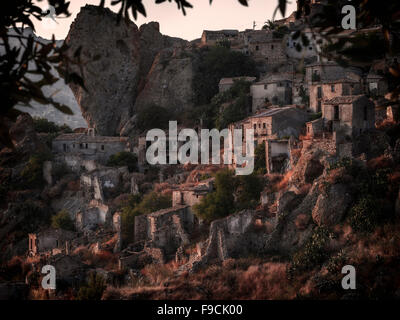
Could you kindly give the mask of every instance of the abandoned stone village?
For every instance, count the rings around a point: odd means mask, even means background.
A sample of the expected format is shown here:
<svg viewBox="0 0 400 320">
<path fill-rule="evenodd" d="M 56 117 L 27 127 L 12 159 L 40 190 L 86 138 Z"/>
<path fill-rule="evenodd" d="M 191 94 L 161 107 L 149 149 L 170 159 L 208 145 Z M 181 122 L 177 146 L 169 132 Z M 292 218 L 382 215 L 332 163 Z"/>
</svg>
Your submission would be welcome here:
<svg viewBox="0 0 400 320">
<path fill-rule="evenodd" d="M 24 257 L 32 269 L 23 281 L 0 285 L 0 295 L 18 294 L 20 286 L 31 285 L 43 265 L 50 264 L 57 269 L 57 280 L 71 287 L 86 280 L 90 272 L 101 275 L 108 287 L 137 287 L 146 276 L 140 270 L 149 270 L 150 266 L 175 265 L 172 277 L 196 273 L 205 268 L 249 256 L 291 256 L 306 245 L 318 226 L 332 228 L 343 222 L 355 199 L 346 175 L 334 179 L 335 165 L 348 160 L 364 168 L 377 156 L 396 163 L 400 154 L 400 139 L 390 142 L 377 128 L 382 125 L 399 122 L 399 105 L 390 98 L 384 66 L 398 61 L 396 56 L 388 56 L 364 66 L 342 66 L 322 55 L 323 37 L 307 27 L 303 32 L 310 42 L 298 49 L 301 40 L 292 37 L 304 22 L 293 14 L 285 19 L 275 21 L 275 29 L 203 31 L 200 39 L 190 42 L 160 35 L 158 23 L 152 22 L 141 27 L 131 26 L 110 27 L 115 14 L 87 5 L 80 12 L 72 25 L 66 40 L 73 49 L 84 43 L 82 54 L 90 56 L 110 38 L 120 39 L 108 52 L 116 58 L 112 62 L 101 59 L 86 68 L 102 70 L 99 77 L 86 79 L 89 91 L 96 92 L 95 96 L 71 86 L 90 128 L 81 128 L 69 133 L 60 133 L 51 140 L 51 157 L 43 161 L 42 174 L 45 185 L 39 196 L 53 212 L 67 214 L 73 226 L 65 229 L 47 225 L 28 231 L 20 242 L 3 247 L 3 255 Z M 219 79 L 217 96 L 224 97 L 244 83 L 248 88 L 243 117 L 227 124 L 227 128 L 253 129 L 256 154 L 262 164 L 256 164 L 254 175 L 263 181 L 262 188 L 252 206 L 233 211 L 227 216 L 210 219 L 199 213 L 206 200 L 218 194 L 218 172 L 236 168 L 235 159 L 231 165 L 148 165 L 145 155 L 149 143 L 145 138 L 145 131 L 136 131 L 137 116 L 132 112 L 152 103 L 162 107 L 174 105 L 182 113 L 193 108 L 192 93 L 193 62 L 190 53 L 195 49 L 208 49 L 222 44 L 256 61 L 258 76 L 244 74 Z M 46 135 L 42 133 L 28 132 L 33 120 L 26 113 L 17 118 L 12 134 L 17 145 L 39 150 Z M 87 26 L 99 16 L 108 28 L 96 41 Z M 16 221 L 13 205 L 9 205 L 1 214 L 2 236 L 10 232 L 4 226 L 5 221 Z M 111 164 L 110 159 L 119 154 L 132 154 L 135 167 Z M 141 205 L 140 199 L 133 205 L 126 204 L 145 197 L 156 210 L 128 214 L 127 206 L 133 210 Z M 140 87 L 133 107 L 124 108 L 132 88 L 126 86 Z M 399 215 L 400 193 L 397 187 L 394 208 Z M 160 195 L 170 200 L 167 204 L 157 208 Z M 10 179 L 24 168 L 20 166 L 11 170 Z M 235 98 L 222 105 L 221 112 L 235 102 Z M 142 57 L 139 62 L 130 60 L 129 54 Z M 49 290 L 47 297 L 56 298 L 59 293 Z M 241 194 L 235 194 L 231 201 L 238 203 Z M 197 131 L 204 126 L 203 119 L 196 124 Z M 220 152 L 222 158 L 225 151 L 222 142 Z M 315 11 L 320 1 L 313 1 Z M 114 68 L 121 69 L 117 78 Z M 106 87 L 98 81 L 108 81 Z M 114 111 L 106 109 L 116 104 Z"/>
</svg>

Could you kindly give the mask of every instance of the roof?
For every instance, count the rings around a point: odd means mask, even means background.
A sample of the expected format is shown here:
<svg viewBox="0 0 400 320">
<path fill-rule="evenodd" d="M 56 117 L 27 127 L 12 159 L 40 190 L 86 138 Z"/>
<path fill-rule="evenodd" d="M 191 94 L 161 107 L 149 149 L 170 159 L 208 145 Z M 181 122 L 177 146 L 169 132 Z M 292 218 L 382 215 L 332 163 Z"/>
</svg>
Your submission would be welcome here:
<svg viewBox="0 0 400 320">
<path fill-rule="evenodd" d="M 353 78 L 346 76 L 348 77 L 343 77 L 336 79 L 328 79 L 316 82 L 312 84 L 317 86 L 321 84 L 341 83 L 359 83 L 360 81 Z"/>
<path fill-rule="evenodd" d="M 384 77 L 380 75 L 373 72 L 370 72 L 367 76 L 367 80 L 376 79 L 380 80 L 384 79 Z"/>
<path fill-rule="evenodd" d="M 292 82 L 292 80 L 288 78 L 289 77 L 285 74 L 273 74 L 264 78 L 255 84 L 263 84 L 279 82 L 284 81 Z"/>
<path fill-rule="evenodd" d="M 223 78 L 220 80 L 219 85 L 233 84 L 235 81 L 244 80 L 250 82 L 252 82 L 256 80 L 256 77 L 252 77 L 242 76 L 244 77 L 239 77 Z"/>
<path fill-rule="evenodd" d="M 338 66 L 340 65 L 335 62 L 331 61 L 319 61 L 312 63 L 308 65 L 306 65 L 306 68 L 320 66 Z"/>
<path fill-rule="evenodd" d="M 282 39 L 274 37 L 274 33 L 272 31 L 266 30 L 253 30 L 255 31 L 246 32 L 246 35 L 249 43 L 263 43 L 278 42 L 282 42 Z"/>
<path fill-rule="evenodd" d="M 56 141 L 69 141 L 79 143 L 99 143 L 106 142 L 104 143 L 111 142 L 127 142 L 129 138 L 125 137 L 121 137 L 99 136 L 93 136 L 85 134 L 79 133 L 70 133 L 68 134 L 62 134 L 58 136 L 53 140 Z"/>
<path fill-rule="evenodd" d="M 351 104 L 363 97 L 367 97 L 364 95 L 355 95 L 353 96 L 346 96 L 336 97 L 332 99 L 324 101 L 324 104 L 332 104 L 336 105 L 343 104 Z"/>
<path fill-rule="evenodd" d="M 177 205 L 177 206 L 164 209 L 162 209 L 158 211 L 153 212 L 149 214 L 148 213 L 148 217 L 158 217 L 166 214 L 175 212 L 186 208 L 190 206 L 187 205 Z"/>
<path fill-rule="evenodd" d="M 291 107 L 279 107 L 268 109 L 257 114 L 249 117 L 248 119 L 252 118 L 269 117 L 277 115 L 285 112 L 295 110 L 299 110 L 295 107 Z"/>
<path fill-rule="evenodd" d="M 233 36 L 238 35 L 239 31 L 238 30 L 230 29 L 225 29 L 223 30 L 204 30 L 203 33 L 214 34 L 220 34 L 231 35 Z"/>
</svg>

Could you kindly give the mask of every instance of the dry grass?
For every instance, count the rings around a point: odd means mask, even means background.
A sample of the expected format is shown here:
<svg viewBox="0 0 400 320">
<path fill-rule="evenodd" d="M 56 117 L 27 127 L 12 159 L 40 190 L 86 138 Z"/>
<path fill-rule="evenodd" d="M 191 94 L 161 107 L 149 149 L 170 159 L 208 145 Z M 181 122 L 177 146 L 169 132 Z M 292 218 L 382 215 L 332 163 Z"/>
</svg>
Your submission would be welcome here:
<svg viewBox="0 0 400 320">
<path fill-rule="evenodd" d="M 171 265 L 169 266 L 157 264 L 150 264 L 141 270 L 142 275 L 146 277 L 150 282 L 153 285 L 159 285 L 169 279 L 173 276 L 172 266 Z"/>
<path fill-rule="evenodd" d="M 346 168 L 342 167 L 341 167 L 330 170 L 325 180 L 329 186 L 334 184 L 341 183 L 349 184 L 353 181 L 353 177 L 350 175 L 346 173 Z"/>
<path fill-rule="evenodd" d="M 276 192 L 282 191 L 288 188 L 288 185 L 293 174 L 293 170 L 291 170 L 286 173 L 279 182 L 274 185 L 272 189 Z"/>
<path fill-rule="evenodd" d="M 387 168 L 391 168 L 393 167 L 393 163 L 392 159 L 387 158 L 385 155 L 381 155 L 381 156 L 375 158 L 368 161 L 367 164 L 368 168 L 375 170 Z"/>
</svg>

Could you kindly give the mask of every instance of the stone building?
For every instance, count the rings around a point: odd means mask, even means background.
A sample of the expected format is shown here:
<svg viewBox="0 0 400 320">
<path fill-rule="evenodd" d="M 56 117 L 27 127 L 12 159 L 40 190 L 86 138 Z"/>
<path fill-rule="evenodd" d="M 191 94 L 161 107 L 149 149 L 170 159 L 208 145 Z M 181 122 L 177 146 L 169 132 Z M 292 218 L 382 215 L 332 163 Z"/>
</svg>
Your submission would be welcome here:
<svg viewBox="0 0 400 320">
<path fill-rule="evenodd" d="M 219 83 L 219 93 L 227 91 L 234 85 L 235 81 L 239 81 L 241 80 L 253 83 L 256 79 L 256 77 L 249 77 L 243 76 L 245 77 L 238 77 L 226 78 L 222 78 Z"/>
<path fill-rule="evenodd" d="M 287 75 L 272 75 L 258 82 L 251 85 L 250 90 L 252 98 L 252 107 L 253 113 L 260 109 L 264 108 L 266 104 L 270 103 L 274 105 L 288 105 L 292 103 L 292 80 L 288 79 Z"/>
<path fill-rule="evenodd" d="M 261 62 L 266 65 L 278 65 L 287 62 L 286 49 L 282 38 L 276 38 L 273 32 L 268 30 L 252 30 L 244 33 L 244 48 L 247 53 L 257 62 Z"/>
<path fill-rule="evenodd" d="M 111 155 L 115 154 L 122 151 L 130 151 L 130 144 L 127 137 L 116 137 L 96 136 L 94 130 L 95 129 L 88 129 L 87 133 L 80 133 L 62 134 L 55 138 L 52 143 L 52 149 L 54 153 L 65 155 L 74 155 L 79 157 L 84 160 L 94 160 L 105 163 Z"/>
<path fill-rule="evenodd" d="M 338 135 L 353 137 L 361 134 L 366 131 L 373 129 L 375 126 L 375 106 L 373 102 L 364 95 L 358 95 L 354 96 L 350 96 L 336 97 L 323 103 L 322 114 L 322 118 L 307 123 L 307 134 L 311 136 L 316 136 L 321 135 L 324 133 L 333 133 L 335 132 L 338 139 Z"/>
<path fill-rule="evenodd" d="M 204 30 L 201 37 L 201 44 L 204 45 L 214 45 L 222 41 L 232 41 L 237 40 L 239 32 L 238 30 L 222 30 L 216 31 Z"/>
<path fill-rule="evenodd" d="M 290 144 L 289 139 L 284 139 L 282 140 L 267 140 L 265 148 L 266 152 L 266 168 L 268 174 L 275 173 L 285 173 L 290 165 L 290 160 L 291 156 L 290 151 Z"/>
<path fill-rule="evenodd" d="M 250 129 L 254 129 L 254 144 L 257 145 L 269 140 L 283 139 L 283 138 L 292 136 L 297 137 L 300 135 L 303 130 L 308 119 L 307 112 L 295 106 L 288 106 L 284 107 L 274 107 L 264 110 L 262 110 L 255 114 L 241 121 L 229 125 L 229 128 L 233 133 L 233 129 L 240 129 L 245 130 Z M 243 144 L 245 146 L 245 139 Z"/>
<path fill-rule="evenodd" d="M 50 253 L 51 254 L 66 253 L 68 254 L 72 240 L 76 238 L 76 233 L 74 232 L 61 229 L 54 229 L 50 228 L 36 233 L 32 233 L 28 235 L 29 242 L 28 247 L 28 251 L 29 255 L 34 256 L 38 254 Z"/>
<path fill-rule="evenodd" d="M 338 97 L 347 96 L 358 95 L 363 93 L 363 87 L 361 78 L 357 80 L 350 78 L 345 78 L 341 79 L 333 80 L 328 80 L 313 82 L 309 86 L 310 109 L 315 112 L 322 112 L 322 105 L 325 100 L 329 100 Z"/>
<path fill-rule="evenodd" d="M 357 68 L 351 67 L 345 68 L 332 61 L 319 61 L 314 63 L 310 64 L 305 67 L 306 73 L 305 80 L 307 84 L 317 83 L 321 81 L 328 81 L 341 79 L 346 78 L 352 78 L 356 80 L 359 80 L 363 72 Z"/>
<path fill-rule="evenodd" d="M 372 72 L 371 72 L 367 75 L 366 80 L 367 93 L 374 97 L 383 97 L 388 91 L 388 86 L 387 82 L 384 77 L 376 73 Z"/>
<path fill-rule="evenodd" d="M 213 190 L 213 180 L 212 178 L 193 186 L 183 186 L 178 189 L 180 190 L 174 190 L 172 196 L 172 207 L 183 205 L 187 205 L 192 206 L 198 203 L 209 193 Z"/>
<path fill-rule="evenodd" d="M 185 205 L 177 205 L 177 206 L 170 208 L 157 211 L 146 215 L 136 216 L 134 224 L 134 242 L 145 242 L 150 247 L 154 247 L 162 250 L 163 255 L 167 257 L 175 253 L 180 246 L 188 243 L 190 235 L 196 226 L 197 221 L 189 206 Z"/>
</svg>

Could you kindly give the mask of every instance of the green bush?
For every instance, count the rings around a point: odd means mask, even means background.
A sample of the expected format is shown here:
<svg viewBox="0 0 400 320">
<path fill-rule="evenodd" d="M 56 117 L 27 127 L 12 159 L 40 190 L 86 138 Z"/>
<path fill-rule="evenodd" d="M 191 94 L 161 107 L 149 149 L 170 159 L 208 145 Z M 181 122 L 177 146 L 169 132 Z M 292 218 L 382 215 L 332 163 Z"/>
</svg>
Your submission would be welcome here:
<svg viewBox="0 0 400 320">
<path fill-rule="evenodd" d="M 124 244 L 129 243 L 133 241 L 133 234 L 135 217 L 143 214 L 147 214 L 163 209 L 168 208 L 172 206 L 172 200 L 171 196 L 159 194 L 155 192 L 152 192 L 145 195 L 143 199 L 139 196 L 132 196 L 127 205 L 122 209 L 121 219 L 122 231 L 121 229 L 122 236 L 122 240 Z"/>
<path fill-rule="evenodd" d="M 266 157 L 265 142 L 262 142 L 260 145 L 259 143 L 255 149 L 255 154 L 254 171 L 258 174 L 265 174 L 266 172 Z"/>
<path fill-rule="evenodd" d="M 232 171 L 225 169 L 217 172 L 215 179 L 215 191 L 205 196 L 199 203 L 194 206 L 194 210 L 196 215 L 208 222 L 227 216 L 233 212 L 235 208 L 234 205 L 234 199 L 235 183 Z"/>
<path fill-rule="evenodd" d="M 107 166 L 116 167 L 127 166 L 130 173 L 136 170 L 137 170 L 137 157 L 133 153 L 124 151 L 122 151 L 110 156 L 110 157 L 107 163 Z"/>
<path fill-rule="evenodd" d="M 378 203 L 377 199 L 370 195 L 365 196 L 360 198 L 354 206 L 350 209 L 349 220 L 351 226 L 355 231 L 364 232 L 370 232 L 374 231 L 377 226 L 383 221 L 383 215 L 381 209 Z"/>
<path fill-rule="evenodd" d="M 218 93 L 218 85 L 221 78 L 227 77 L 250 76 L 257 76 L 256 64 L 250 57 L 239 52 L 231 51 L 230 49 L 223 46 L 215 46 L 210 48 L 203 48 L 198 51 L 199 55 L 199 58 L 195 65 L 195 74 L 193 78 L 194 101 L 196 106 L 205 105 L 210 103 L 212 97 Z"/>
<path fill-rule="evenodd" d="M 33 119 L 35 131 L 39 133 L 58 133 L 62 131 L 62 132 L 67 133 L 71 133 L 73 132 L 71 128 L 65 124 L 61 126 L 60 126 L 55 123 L 44 118 L 35 117 Z"/>
<path fill-rule="evenodd" d="M 99 274 L 91 273 L 89 278 L 88 283 L 86 286 L 82 286 L 78 291 L 77 300 L 100 300 L 106 288 L 105 281 L 103 277 Z"/>
<path fill-rule="evenodd" d="M 35 154 L 30 157 L 28 162 L 22 171 L 20 176 L 21 180 L 21 185 L 25 188 L 42 188 L 45 183 L 43 176 L 43 165 L 44 161 L 51 159 L 51 155 L 42 153 L 40 154 Z"/>
<path fill-rule="evenodd" d="M 24 202 L 14 203 L 11 208 L 11 212 L 10 216 L 21 217 L 19 224 L 14 228 L 21 231 L 25 234 L 35 232 L 38 228 L 42 228 L 50 225 L 51 212 L 48 208 L 41 205 L 33 201 L 28 200 Z"/>
<path fill-rule="evenodd" d="M 56 179 L 54 180 L 59 180 L 63 178 L 63 177 L 71 172 L 67 165 L 64 163 L 55 163 L 52 169 L 52 176 Z"/>
<path fill-rule="evenodd" d="M 328 229 L 324 227 L 316 227 L 310 239 L 306 243 L 304 247 L 298 252 L 294 254 L 290 267 L 290 271 L 293 273 L 314 269 L 313 268 L 320 265 L 325 261 L 328 256 L 328 254 L 326 250 L 326 246 L 329 240 L 330 235 Z"/>
<path fill-rule="evenodd" d="M 235 204 L 236 210 L 250 209 L 254 209 L 258 204 L 260 199 L 260 195 L 264 187 L 263 180 L 258 175 L 254 173 L 250 175 L 245 175 L 237 177 L 236 188 L 235 195 L 236 193 L 236 202 Z"/>
<path fill-rule="evenodd" d="M 73 231 L 75 227 L 73 222 L 68 212 L 64 209 L 63 209 L 51 218 L 51 225 L 53 228 Z"/>
<path fill-rule="evenodd" d="M 156 128 L 164 129 L 168 127 L 168 121 L 173 118 L 173 114 L 168 110 L 158 105 L 153 104 L 142 108 L 138 110 L 136 122 L 137 128 L 142 131 L 145 131 Z"/>
<path fill-rule="evenodd" d="M 321 118 L 322 116 L 322 112 L 317 112 L 319 113 L 314 113 L 310 115 L 310 121 L 313 121 Z"/>
<path fill-rule="evenodd" d="M 242 120 L 247 116 L 249 107 L 249 101 L 247 95 L 241 95 L 241 96 L 224 108 L 222 110 L 216 120 L 215 126 L 220 130 L 227 128 L 229 124 Z"/>
</svg>

